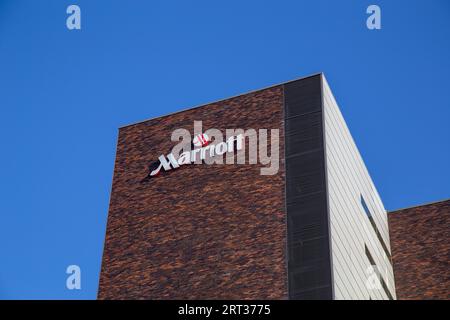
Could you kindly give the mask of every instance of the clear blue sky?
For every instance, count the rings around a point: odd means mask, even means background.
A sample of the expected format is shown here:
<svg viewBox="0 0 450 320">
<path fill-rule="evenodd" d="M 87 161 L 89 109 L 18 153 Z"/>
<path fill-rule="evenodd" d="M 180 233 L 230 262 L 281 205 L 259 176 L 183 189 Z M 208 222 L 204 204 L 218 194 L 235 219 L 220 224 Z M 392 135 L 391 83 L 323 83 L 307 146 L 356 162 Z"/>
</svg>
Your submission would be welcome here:
<svg viewBox="0 0 450 320">
<path fill-rule="evenodd" d="M 274 84 L 320 71 L 325 73 L 387 209 L 395 209 L 450 197 L 450 4 L 449 0 L 395 1 L 205 1 L 174 1 L 0 0 L 0 253 L 0 298 L 50 298 L 67 299 L 96 297 L 111 184 L 118 127 L 126 124 Z M 65 269 L 70 264 L 78 264 L 82 270 L 82 291 L 68 291 L 65 286 Z M 65 25 L 67 5 L 75 3 L 82 9 L 82 31 L 69 31 Z M 367 5 L 379 4 L 382 10 L 382 30 L 370 32 L 365 25 Z"/>
</svg>

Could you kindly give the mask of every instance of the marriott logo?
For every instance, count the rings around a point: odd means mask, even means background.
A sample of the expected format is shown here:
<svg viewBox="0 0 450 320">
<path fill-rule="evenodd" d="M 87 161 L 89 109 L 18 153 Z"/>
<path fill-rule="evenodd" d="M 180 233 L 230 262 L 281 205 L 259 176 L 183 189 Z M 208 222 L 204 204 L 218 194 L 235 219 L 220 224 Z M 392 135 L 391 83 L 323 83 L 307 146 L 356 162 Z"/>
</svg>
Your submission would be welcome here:
<svg viewBox="0 0 450 320">
<path fill-rule="evenodd" d="M 159 164 L 157 168 L 149 173 L 150 176 L 155 176 L 160 172 L 162 168 L 166 171 L 180 167 L 180 166 L 195 163 L 198 159 L 202 161 L 206 160 L 208 155 L 211 158 L 217 155 L 219 156 L 229 151 L 237 151 L 242 150 L 243 140 L 243 135 L 239 135 L 228 138 L 227 142 L 221 142 L 217 144 L 213 145 L 207 145 L 203 147 L 194 149 L 190 151 L 182 152 L 180 156 L 176 159 L 173 153 L 168 154 L 167 157 L 162 154 L 159 158 Z M 199 136 L 207 137 L 206 133 Z"/>
<path fill-rule="evenodd" d="M 171 141 L 178 141 L 170 153 L 160 155 L 157 162 L 152 163 L 149 167 L 148 177 L 154 177 L 158 175 L 163 171 L 168 171 L 179 168 L 184 165 L 195 164 L 255 164 L 259 163 L 266 166 L 260 169 L 260 175 L 273 175 L 277 173 L 279 169 L 279 129 L 270 129 L 270 142 L 268 135 L 268 129 L 260 129 L 257 131 L 254 129 L 226 129 L 225 138 L 221 130 L 212 128 L 202 133 L 202 121 L 194 121 L 194 136 L 193 140 L 189 130 L 183 128 L 174 130 L 171 136 Z M 248 146 L 248 150 L 246 153 L 246 146 Z"/>
</svg>

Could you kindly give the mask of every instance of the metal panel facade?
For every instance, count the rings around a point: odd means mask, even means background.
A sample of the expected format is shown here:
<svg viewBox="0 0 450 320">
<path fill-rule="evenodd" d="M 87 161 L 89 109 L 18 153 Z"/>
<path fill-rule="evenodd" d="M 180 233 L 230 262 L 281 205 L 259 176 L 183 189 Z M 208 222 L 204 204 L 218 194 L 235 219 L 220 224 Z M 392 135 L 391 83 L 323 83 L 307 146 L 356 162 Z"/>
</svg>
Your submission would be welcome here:
<svg viewBox="0 0 450 320">
<path fill-rule="evenodd" d="M 290 299 L 332 299 L 332 292 L 327 203 L 325 173 L 325 164 L 323 142 L 322 103 L 321 94 L 321 74 L 305 79 L 285 84 L 285 104 L 286 188 L 287 228 L 289 293 Z"/>
<path fill-rule="evenodd" d="M 334 289 L 335 299 L 388 299 L 389 293 L 395 298 L 395 286 L 392 266 L 383 248 L 382 242 L 384 242 L 389 250 L 389 237 L 386 211 L 356 146 L 330 89 L 323 76 L 323 89 L 325 129 L 327 176 L 329 195 L 330 226 Z M 365 205 L 369 211 L 382 240 L 380 241 L 366 213 Z M 366 245 L 377 266 L 372 266 L 365 252 Z M 378 277 L 381 285 L 375 285 L 372 276 Z M 381 283 L 386 283 L 389 289 L 387 294 Z"/>
</svg>

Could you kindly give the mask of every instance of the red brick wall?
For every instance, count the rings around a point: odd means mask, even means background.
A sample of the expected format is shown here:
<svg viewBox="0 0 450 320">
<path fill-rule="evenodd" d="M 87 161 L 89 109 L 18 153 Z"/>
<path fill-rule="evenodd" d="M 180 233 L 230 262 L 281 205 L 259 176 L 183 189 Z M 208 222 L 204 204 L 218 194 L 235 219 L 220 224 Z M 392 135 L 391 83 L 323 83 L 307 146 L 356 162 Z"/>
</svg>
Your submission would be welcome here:
<svg viewBox="0 0 450 320">
<path fill-rule="evenodd" d="M 450 299 L 450 200 L 425 205 L 396 211 L 389 214 L 390 235 L 397 295 L 398 299 Z"/>
<path fill-rule="evenodd" d="M 188 165 L 169 172 L 162 172 L 158 178 L 140 182 L 148 172 L 147 167 L 162 154 L 167 154 L 175 144 L 170 141 L 170 133 L 177 128 L 185 128 L 193 132 L 193 120 L 203 120 L 203 129 L 215 128 L 223 130 L 227 128 L 273 128 L 280 129 L 280 155 L 283 160 L 283 88 L 279 86 L 129 126 L 120 129 L 100 281 L 98 299 L 287 299 L 286 250 L 286 227 L 284 203 L 284 163 L 281 159 L 279 174 L 272 176 L 263 176 L 259 174 L 260 165 Z"/>
</svg>

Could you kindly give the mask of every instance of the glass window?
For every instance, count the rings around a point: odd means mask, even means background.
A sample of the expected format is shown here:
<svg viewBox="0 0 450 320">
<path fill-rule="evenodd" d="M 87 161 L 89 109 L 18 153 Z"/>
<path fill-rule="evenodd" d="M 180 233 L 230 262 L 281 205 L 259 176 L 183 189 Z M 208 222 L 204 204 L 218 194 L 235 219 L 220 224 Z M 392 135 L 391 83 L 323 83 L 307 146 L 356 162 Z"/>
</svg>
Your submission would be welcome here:
<svg viewBox="0 0 450 320">
<path fill-rule="evenodd" d="M 365 252 L 368 259 L 370 263 L 374 269 L 377 273 L 379 277 L 380 282 L 383 289 L 390 300 L 393 300 L 393 297 L 389 290 L 389 289 L 380 272 L 369 250 L 366 244 L 365 245 Z"/>
<path fill-rule="evenodd" d="M 360 195 L 361 203 L 362 206 L 369 220 L 371 225 L 374 230 L 379 241 L 391 265 L 392 265 L 392 260 L 391 255 L 379 231 L 378 227 L 377 227 L 370 211 L 362 195 Z"/>
</svg>

